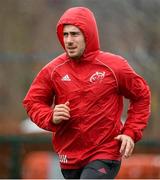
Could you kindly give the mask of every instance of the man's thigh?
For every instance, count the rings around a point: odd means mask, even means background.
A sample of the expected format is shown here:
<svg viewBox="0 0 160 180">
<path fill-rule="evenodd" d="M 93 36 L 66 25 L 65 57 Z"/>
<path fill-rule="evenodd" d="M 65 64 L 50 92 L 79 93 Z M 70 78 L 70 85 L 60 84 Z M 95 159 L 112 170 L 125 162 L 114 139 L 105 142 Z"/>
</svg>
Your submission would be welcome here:
<svg viewBox="0 0 160 180">
<path fill-rule="evenodd" d="M 108 160 L 96 160 L 89 163 L 89 164 L 85 166 L 81 174 L 80 179 L 114 179 L 118 173 L 118 172 L 120 168 L 121 163 L 120 161 Z"/>
<path fill-rule="evenodd" d="M 82 170 L 83 169 L 61 169 L 61 171 L 65 179 L 80 179 L 81 174 Z"/>
</svg>

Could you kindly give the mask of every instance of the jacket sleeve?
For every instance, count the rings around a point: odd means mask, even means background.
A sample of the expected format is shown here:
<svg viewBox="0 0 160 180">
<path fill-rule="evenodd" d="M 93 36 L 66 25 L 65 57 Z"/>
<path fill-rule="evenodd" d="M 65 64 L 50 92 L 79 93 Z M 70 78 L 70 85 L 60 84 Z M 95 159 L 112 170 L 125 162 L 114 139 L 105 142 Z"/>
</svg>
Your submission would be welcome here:
<svg viewBox="0 0 160 180">
<path fill-rule="evenodd" d="M 53 84 L 51 80 L 49 69 L 45 68 L 43 68 L 38 74 L 36 78 L 34 80 L 26 96 L 23 101 L 23 104 L 26 110 L 28 115 L 35 124 L 41 128 L 52 132 L 56 130 L 56 126 L 58 126 L 52 123 L 53 113 L 53 109 L 52 107 L 54 95 L 54 91 Z"/>
<path fill-rule="evenodd" d="M 142 138 L 142 135 L 143 131 L 147 124 L 149 118 L 150 112 L 150 91 L 148 86 L 144 79 L 137 74 L 136 73 L 130 66 L 127 62 L 128 61 L 124 60 L 122 66 L 119 71 L 118 75 L 118 79 L 119 87 L 120 94 L 127 98 L 130 101 L 126 120 L 124 126 L 122 130 L 122 133 L 130 136 L 136 142 Z"/>
</svg>

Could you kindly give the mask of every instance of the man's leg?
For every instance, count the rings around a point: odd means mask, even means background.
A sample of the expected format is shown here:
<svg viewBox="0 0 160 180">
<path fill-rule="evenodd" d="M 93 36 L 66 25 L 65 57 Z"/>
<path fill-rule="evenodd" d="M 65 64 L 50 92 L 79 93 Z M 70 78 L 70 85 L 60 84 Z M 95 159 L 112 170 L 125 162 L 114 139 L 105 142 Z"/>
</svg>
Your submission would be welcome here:
<svg viewBox="0 0 160 180">
<path fill-rule="evenodd" d="M 61 171 L 65 179 L 80 179 L 80 174 L 81 176 L 82 169 L 72 169 L 74 170 L 70 169 L 61 169 Z"/>
<path fill-rule="evenodd" d="M 114 179 L 118 173 L 118 172 L 120 168 L 121 163 L 120 161 L 108 160 L 96 160 L 89 163 L 89 164 L 85 166 L 81 174 L 80 179 Z"/>
</svg>

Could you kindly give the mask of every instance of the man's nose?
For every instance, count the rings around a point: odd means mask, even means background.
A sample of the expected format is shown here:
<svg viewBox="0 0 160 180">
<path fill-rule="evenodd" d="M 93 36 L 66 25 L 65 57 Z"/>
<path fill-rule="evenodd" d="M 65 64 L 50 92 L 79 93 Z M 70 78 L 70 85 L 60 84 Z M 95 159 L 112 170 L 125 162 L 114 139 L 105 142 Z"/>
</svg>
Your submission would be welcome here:
<svg viewBox="0 0 160 180">
<path fill-rule="evenodd" d="M 67 43 L 73 43 L 73 37 L 70 35 L 68 35 L 67 40 L 66 38 Z"/>
</svg>

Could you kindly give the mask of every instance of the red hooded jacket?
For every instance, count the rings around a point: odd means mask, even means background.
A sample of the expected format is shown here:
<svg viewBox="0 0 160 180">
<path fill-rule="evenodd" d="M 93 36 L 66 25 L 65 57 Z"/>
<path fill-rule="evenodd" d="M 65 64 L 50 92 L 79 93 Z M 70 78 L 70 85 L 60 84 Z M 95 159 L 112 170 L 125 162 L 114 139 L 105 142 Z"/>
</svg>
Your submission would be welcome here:
<svg viewBox="0 0 160 180">
<path fill-rule="evenodd" d="M 64 24 L 71 24 L 79 27 L 84 34 L 86 42 L 86 48 L 84 53 L 79 62 L 71 59 L 65 53 L 54 59 L 42 69 L 34 80 L 23 102 L 28 114 L 34 123 L 46 130 L 54 132 L 53 142 L 55 151 L 59 154 L 60 163 L 62 168 L 69 169 L 74 169 L 79 168 L 85 165 L 89 162 L 96 159 L 105 159 L 120 160 L 121 157 L 119 152 L 120 142 L 113 138 L 119 134 L 125 134 L 131 136 L 135 142 L 141 139 L 143 130 L 146 126 L 150 111 L 150 91 L 145 81 L 138 75 L 136 73 L 122 57 L 112 54 L 100 51 L 99 40 L 96 22 L 92 13 L 87 8 L 77 7 L 66 11 L 57 24 L 57 31 L 58 37 L 64 49 L 63 34 L 63 28 Z M 67 101 L 70 101 L 70 112 L 71 118 L 67 121 L 63 121 L 59 124 L 55 125 L 52 121 L 53 115 L 53 104 L 62 104 Z M 130 99 L 130 104 L 127 117 L 124 126 L 121 121 L 121 116 L 123 109 L 123 97 Z"/>
</svg>

